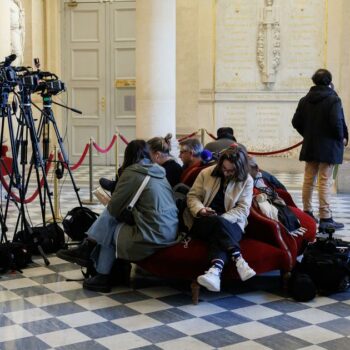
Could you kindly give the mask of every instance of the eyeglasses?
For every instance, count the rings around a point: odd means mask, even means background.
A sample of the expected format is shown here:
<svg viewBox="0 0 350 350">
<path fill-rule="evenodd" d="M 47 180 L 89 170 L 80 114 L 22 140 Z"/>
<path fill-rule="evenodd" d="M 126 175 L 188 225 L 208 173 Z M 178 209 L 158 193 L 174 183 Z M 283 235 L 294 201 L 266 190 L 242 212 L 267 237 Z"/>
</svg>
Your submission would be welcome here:
<svg viewBox="0 0 350 350">
<path fill-rule="evenodd" d="M 233 174 L 231 175 L 235 174 L 236 169 L 234 168 L 227 169 L 227 168 L 222 165 L 221 169 L 224 174 Z"/>
<path fill-rule="evenodd" d="M 179 153 L 182 154 L 187 152 L 191 152 L 187 150 L 180 150 Z"/>
</svg>

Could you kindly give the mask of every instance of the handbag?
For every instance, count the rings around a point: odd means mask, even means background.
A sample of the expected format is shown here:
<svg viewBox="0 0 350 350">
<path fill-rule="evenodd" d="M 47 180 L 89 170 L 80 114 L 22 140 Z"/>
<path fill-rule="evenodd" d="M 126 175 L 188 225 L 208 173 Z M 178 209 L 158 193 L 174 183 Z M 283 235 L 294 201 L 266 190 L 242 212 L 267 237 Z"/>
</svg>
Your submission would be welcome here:
<svg viewBox="0 0 350 350">
<path fill-rule="evenodd" d="M 147 175 L 144 179 L 140 186 L 135 195 L 127 207 L 123 209 L 118 219 L 123 222 L 129 225 L 135 225 L 135 223 L 132 211 L 141 194 L 146 186 L 150 179 L 150 175 Z"/>
</svg>

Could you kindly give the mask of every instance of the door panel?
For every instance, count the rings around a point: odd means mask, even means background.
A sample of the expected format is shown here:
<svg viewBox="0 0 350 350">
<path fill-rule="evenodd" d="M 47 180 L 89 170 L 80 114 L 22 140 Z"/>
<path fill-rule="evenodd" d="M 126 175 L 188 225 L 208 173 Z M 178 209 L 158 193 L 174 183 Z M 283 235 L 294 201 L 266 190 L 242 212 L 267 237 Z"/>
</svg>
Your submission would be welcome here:
<svg viewBox="0 0 350 350">
<path fill-rule="evenodd" d="M 127 139 L 133 139 L 135 135 L 135 22 L 136 7 L 135 1 L 119 1 L 77 0 L 77 7 L 64 6 L 64 34 L 63 39 L 64 65 L 63 69 L 65 81 L 67 85 L 68 99 L 72 106 L 83 111 L 81 116 L 70 111 L 67 122 L 68 140 L 70 146 L 70 158 L 73 164 L 78 160 L 86 144 L 92 136 L 101 147 L 106 147 L 118 129 Z M 94 151 L 94 164 L 114 164 L 114 148 L 105 155 Z M 119 154 L 121 162 L 125 146 L 120 141 Z"/>
<path fill-rule="evenodd" d="M 105 141 L 106 125 L 106 62 L 105 48 L 106 32 L 105 24 L 106 8 L 105 4 L 99 3 L 80 3 L 75 7 L 64 6 L 65 26 L 65 40 L 63 44 L 65 48 L 64 72 L 66 73 L 65 80 L 67 85 L 68 99 L 71 103 L 72 107 L 82 110 L 83 114 L 78 115 L 71 111 L 68 117 L 68 140 L 70 147 L 70 159 L 72 163 L 76 162 L 80 157 L 85 145 L 92 136 L 98 143 L 104 145 Z M 105 164 L 106 158 L 104 154 L 93 152 L 94 164 Z M 87 157 L 84 164 L 88 163 Z"/>
</svg>

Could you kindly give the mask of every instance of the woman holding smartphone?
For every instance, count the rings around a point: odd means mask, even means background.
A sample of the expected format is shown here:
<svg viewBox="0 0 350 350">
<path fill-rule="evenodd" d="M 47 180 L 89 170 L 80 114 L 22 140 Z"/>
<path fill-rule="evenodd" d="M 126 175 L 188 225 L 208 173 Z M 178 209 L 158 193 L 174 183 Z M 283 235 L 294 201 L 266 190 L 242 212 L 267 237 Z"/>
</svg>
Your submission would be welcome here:
<svg viewBox="0 0 350 350">
<path fill-rule="evenodd" d="M 208 242 L 209 248 L 209 259 L 211 266 L 205 273 L 197 278 L 198 283 L 211 291 L 220 291 L 220 276 L 225 263 L 230 259 L 234 260 L 240 278 L 244 281 L 252 277 L 256 274 L 242 257 L 239 244 L 246 225 L 252 201 L 253 191 L 253 180 L 249 173 L 248 156 L 243 147 L 234 144 L 221 153 L 218 163 L 201 171 L 189 192 L 187 196 L 188 211 L 185 212 L 184 219 L 187 226 L 190 230 L 190 235 Z"/>
</svg>

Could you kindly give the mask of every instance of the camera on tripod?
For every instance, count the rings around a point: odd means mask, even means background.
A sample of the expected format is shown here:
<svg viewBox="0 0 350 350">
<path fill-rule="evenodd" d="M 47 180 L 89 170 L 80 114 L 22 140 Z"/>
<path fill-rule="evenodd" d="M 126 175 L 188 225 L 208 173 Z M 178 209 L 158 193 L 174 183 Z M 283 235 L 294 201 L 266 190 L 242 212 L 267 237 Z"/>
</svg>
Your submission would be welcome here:
<svg viewBox="0 0 350 350">
<path fill-rule="evenodd" d="M 39 71 L 38 75 L 40 79 L 39 85 L 36 91 L 42 93 L 40 94 L 56 95 L 61 92 L 65 91 L 65 84 L 60 80 L 58 78 L 54 73 Z"/>
<path fill-rule="evenodd" d="M 16 55 L 10 55 L 5 58 L 5 61 L 0 63 L 0 81 L 1 87 L 13 87 L 17 85 L 17 75 L 15 69 L 10 64 L 16 59 Z"/>
<path fill-rule="evenodd" d="M 39 78 L 35 71 L 34 73 L 27 68 L 25 67 L 17 67 L 16 72 L 17 70 L 18 81 L 19 85 L 23 88 L 32 93 L 37 91 L 37 89 L 39 85 Z"/>
</svg>

